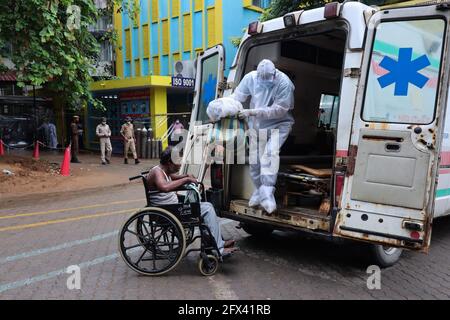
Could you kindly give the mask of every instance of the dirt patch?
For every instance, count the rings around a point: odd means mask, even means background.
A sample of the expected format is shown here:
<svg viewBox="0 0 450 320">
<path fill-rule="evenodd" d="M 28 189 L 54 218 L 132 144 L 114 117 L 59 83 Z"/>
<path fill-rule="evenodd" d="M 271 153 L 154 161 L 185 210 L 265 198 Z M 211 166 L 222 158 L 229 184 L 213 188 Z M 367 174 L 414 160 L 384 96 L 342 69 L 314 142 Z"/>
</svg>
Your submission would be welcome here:
<svg viewBox="0 0 450 320">
<path fill-rule="evenodd" d="M 60 164 L 42 160 L 37 161 L 32 159 L 18 156 L 9 156 L 0 159 L 0 198 L 19 197 L 31 194 L 61 192 L 97 187 L 106 184 L 117 184 L 117 176 L 110 177 L 105 173 L 98 173 L 88 167 L 72 167 L 70 177 L 64 177 L 60 175 Z M 4 170 L 8 171 L 5 174 Z"/>
<path fill-rule="evenodd" d="M 50 175 L 59 175 L 60 171 L 58 164 L 53 163 L 43 160 L 38 161 L 21 157 L 13 156 L 6 158 L 0 158 L 0 163 L 2 167 L 2 171 L 5 170 L 9 170 L 12 174 L 12 175 L 2 172 L 2 175 L 0 177 L 0 182 L 7 181 L 15 178 L 15 176 L 23 177 L 39 175 L 39 174 Z"/>
</svg>

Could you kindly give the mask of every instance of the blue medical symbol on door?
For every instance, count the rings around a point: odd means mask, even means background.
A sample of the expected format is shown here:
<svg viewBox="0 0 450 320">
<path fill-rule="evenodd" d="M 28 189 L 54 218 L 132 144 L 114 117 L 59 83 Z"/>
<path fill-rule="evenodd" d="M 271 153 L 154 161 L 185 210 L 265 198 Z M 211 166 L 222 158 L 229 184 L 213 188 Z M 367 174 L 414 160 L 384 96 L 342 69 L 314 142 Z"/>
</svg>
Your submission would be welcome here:
<svg viewBox="0 0 450 320">
<path fill-rule="evenodd" d="M 210 102 L 214 100 L 216 95 L 217 77 L 212 77 L 214 76 L 210 73 L 206 81 L 204 82 L 203 87 L 203 97 L 202 101 L 204 105 L 208 105 Z"/>
<path fill-rule="evenodd" d="M 398 61 L 395 60 L 387 56 L 384 57 L 380 64 L 381 67 L 389 71 L 389 72 L 377 79 L 382 89 L 385 88 L 395 83 L 395 96 L 407 96 L 410 83 L 421 89 L 424 87 L 429 80 L 429 78 L 418 72 L 431 65 L 430 61 L 426 55 L 423 55 L 414 60 L 412 58 L 413 48 L 400 48 L 399 50 Z"/>
</svg>

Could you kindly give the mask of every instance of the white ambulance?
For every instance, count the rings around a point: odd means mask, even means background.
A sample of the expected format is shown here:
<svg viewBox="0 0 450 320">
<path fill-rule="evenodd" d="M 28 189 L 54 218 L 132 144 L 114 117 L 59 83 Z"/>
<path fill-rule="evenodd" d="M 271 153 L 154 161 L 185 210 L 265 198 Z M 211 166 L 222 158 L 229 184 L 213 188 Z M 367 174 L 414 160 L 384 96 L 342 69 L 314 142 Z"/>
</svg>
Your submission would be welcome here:
<svg viewBox="0 0 450 320">
<path fill-rule="evenodd" d="M 222 123 L 211 123 L 205 112 L 210 100 L 231 94 L 245 74 L 253 70 L 262 59 L 271 59 L 279 70 L 287 74 L 295 85 L 294 127 L 280 154 L 281 166 L 276 195 L 279 210 L 270 215 L 260 208 L 250 208 L 247 203 L 253 191 L 248 164 L 215 164 L 211 166 L 212 186 L 209 197 L 223 217 L 239 221 L 249 234 L 264 235 L 276 230 L 298 230 L 334 239 L 343 238 L 369 243 L 375 262 L 384 268 L 397 262 L 403 249 L 425 252 L 429 249 L 433 219 L 450 214 L 450 121 L 446 116 L 449 82 L 449 32 L 450 4 L 444 3 L 411 7 L 377 9 L 357 2 L 329 3 L 323 8 L 294 12 L 270 21 L 252 23 L 242 41 L 228 77 L 224 79 L 225 56 L 223 47 L 219 45 L 206 51 L 198 58 L 196 89 L 192 119 L 184 155 L 182 171 L 192 173 L 203 181 L 208 165 L 204 163 L 196 164 L 188 160 L 199 149 L 206 149 L 212 130 L 227 127 Z"/>
</svg>

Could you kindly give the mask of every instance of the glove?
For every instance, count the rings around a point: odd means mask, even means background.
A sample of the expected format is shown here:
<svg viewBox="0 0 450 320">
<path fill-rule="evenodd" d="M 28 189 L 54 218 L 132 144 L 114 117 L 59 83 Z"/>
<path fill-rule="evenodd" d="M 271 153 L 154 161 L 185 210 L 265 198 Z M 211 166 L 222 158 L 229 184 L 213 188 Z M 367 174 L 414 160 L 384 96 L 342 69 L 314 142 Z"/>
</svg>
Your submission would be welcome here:
<svg viewBox="0 0 450 320">
<path fill-rule="evenodd" d="M 245 109 L 241 111 L 238 114 L 239 119 L 243 120 L 251 116 L 256 116 L 257 114 L 256 110 L 252 109 Z"/>
</svg>

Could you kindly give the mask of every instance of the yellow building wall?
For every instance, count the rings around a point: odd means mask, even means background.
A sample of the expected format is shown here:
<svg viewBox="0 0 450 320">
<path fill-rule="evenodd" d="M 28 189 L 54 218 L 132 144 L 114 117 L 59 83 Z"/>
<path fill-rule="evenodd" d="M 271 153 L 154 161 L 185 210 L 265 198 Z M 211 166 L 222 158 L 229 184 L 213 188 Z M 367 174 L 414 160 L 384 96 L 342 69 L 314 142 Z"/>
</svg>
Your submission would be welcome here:
<svg viewBox="0 0 450 320">
<path fill-rule="evenodd" d="M 154 136 L 159 138 L 163 136 L 167 132 L 168 128 L 168 117 L 166 116 L 167 112 L 167 88 L 155 88 L 150 88 L 150 106 L 151 122 Z M 167 148 L 168 144 L 167 138 L 162 142 L 163 146 L 163 149 Z"/>
</svg>

